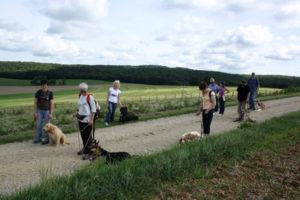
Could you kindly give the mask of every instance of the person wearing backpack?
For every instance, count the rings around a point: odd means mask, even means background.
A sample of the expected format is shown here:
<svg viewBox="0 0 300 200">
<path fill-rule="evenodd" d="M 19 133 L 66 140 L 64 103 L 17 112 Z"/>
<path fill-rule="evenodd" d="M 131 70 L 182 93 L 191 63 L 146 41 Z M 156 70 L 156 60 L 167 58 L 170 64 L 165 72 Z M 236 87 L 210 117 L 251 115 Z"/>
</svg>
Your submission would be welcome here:
<svg viewBox="0 0 300 200">
<path fill-rule="evenodd" d="M 210 84 L 208 86 L 209 89 L 214 92 L 215 96 L 216 104 L 214 110 L 214 112 L 218 112 L 219 108 L 219 100 L 218 96 L 219 92 L 219 87 L 217 83 L 215 83 L 215 80 L 212 76 L 210 79 Z"/>
<path fill-rule="evenodd" d="M 196 114 L 196 115 L 200 115 L 202 112 L 202 116 L 203 130 L 204 136 L 208 136 L 210 133 L 210 128 L 213 117 L 214 110 L 216 105 L 216 96 L 214 92 L 209 89 L 207 83 L 205 82 L 201 82 L 199 86 L 199 90 L 201 91 L 202 95 L 202 100 L 197 113 Z"/>
<path fill-rule="evenodd" d="M 97 111 L 97 108 L 96 103 L 94 97 L 87 92 L 88 90 L 88 85 L 85 83 L 80 83 L 79 88 L 80 92 L 78 102 L 78 107 L 76 116 L 78 120 L 80 132 L 83 144 L 83 148 L 78 153 L 78 155 L 82 155 L 82 159 L 84 160 L 89 159 L 89 156 L 91 152 L 91 143 L 93 138 L 92 133 L 93 128 L 94 124 L 95 115 Z"/>
<path fill-rule="evenodd" d="M 53 92 L 49 90 L 48 85 L 48 81 L 46 80 L 42 80 L 41 83 L 41 89 L 39 89 L 35 94 L 34 107 L 34 111 L 35 131 L 35 137 L 33 143 L 36 144 L 41 143 L 44 145 L 49 143 L 49 139 L 48 134 L 44 133 L 42 128 L 43 124 L 47 123 L 52 119 L 52 115 L 54 110 L 54 100 Z"/>
<path fill-rule="evenodd" d="M 114 121 L 114 117 L 115 111 L 117 107 L 118 103 L 122 108 L 122 106 L 120 98 L 121 93 L 120 88 L 120 82 L 119 80 L 115 80 L 112 87 L 110 87 L 108 92 L 107 99 L 106 103 L 108 108 L 108 113 L 107 111 L 105 122 L 105 126 L 108 126 L 110 122 L 112 122 Z"/>
</svg>

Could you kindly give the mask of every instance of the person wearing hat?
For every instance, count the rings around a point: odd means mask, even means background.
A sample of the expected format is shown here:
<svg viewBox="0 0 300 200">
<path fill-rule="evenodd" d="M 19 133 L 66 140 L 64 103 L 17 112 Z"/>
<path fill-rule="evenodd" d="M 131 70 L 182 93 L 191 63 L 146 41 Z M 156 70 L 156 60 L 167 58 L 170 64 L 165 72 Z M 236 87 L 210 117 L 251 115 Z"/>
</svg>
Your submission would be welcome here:
<svg viewBox="0 0 300 200">
<path fill-rule="evenodd" d="M 54 103 L 53 98 L 54 100 L 53 92 L 49 90 L 48 85 L 48 81 L 46 80 L 42 80 L 41 83 L 41 89 L 40 89 L 35 93 L 34 106 L 34 111 L 35 131 L 35 137 L 33 143 L 36 144 L 41 143 L 44 145 L 49 143 L 49 139 L 48 134 L 44 133 L 43 129 L 42 128 L 44 124 L 49 122 L 52 118 L 52 116 L 54 109 Z"/>
<path fill-rule="evenodd" d="M 84 160 L 89 159 L 89 155 L 91 151 L 92 134 L 92 130 L 94 125 L 94 116 L 96 112 L 96 104 L 93 96 L 89 94 L 88 93 L 88 85 L 85 83 L 81 83 L 79 86 L 79 90 L 80 92 L 78 102 L 78 107 L 76 116 L 78 120 L 80 132 L 83 144 L 83 149 L 78 152 L 78 155 L 82 155 L 82 159 Z M 89 99 L 87 98 L 89 95 Z"/>
<path fill-rule="evenodd" d="M 238 104 L 238 117 L 235 121 L 234 119 L 235 122 L 240 122 L 244 120 L 244 116 L 247 111 L 246 110 L 246 105 L 249 99 L 250 93 L 250 89 L 248 85 L 247 85 L 245 80 L 242 80 L 240 85 L 238 86 L 237 91 L 238 92 L 237 96 Z"/>
<path fill-rule="evenodd" d="M 220 82 L 219 93 L 219 105 L 220 103 L 219 115 L 222 116 L 224 115 L 225 107 L 225 103 L 226 99 L 225 97 L 226 93 L 229 93 L 229 91 L 226 87 L 225 84 L 226 83 L 222 81 Z"/>
<path fill-rule="evenodd" d="M 215 93 L 216 102 L 214 110 L 214 112 L 218 112 L 219 106 L 219 100 L 218 96 L 219 92 L 219 88 L 218 84 L 215 83 L 215 79 L 212 77 L 210 79 L 210 83 L 208 87 L 209 89 Z"/>
</svg>

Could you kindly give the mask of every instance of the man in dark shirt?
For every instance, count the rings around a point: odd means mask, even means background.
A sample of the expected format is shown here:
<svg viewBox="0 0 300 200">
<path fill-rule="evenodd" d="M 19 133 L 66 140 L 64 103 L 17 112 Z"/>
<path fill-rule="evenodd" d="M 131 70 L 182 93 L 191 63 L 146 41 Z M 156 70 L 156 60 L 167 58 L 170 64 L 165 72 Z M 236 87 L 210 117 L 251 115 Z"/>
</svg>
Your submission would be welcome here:
<svg viewBox="0 0 300 200">
<path fill-rule="evenodd" d="M 238 95 L 237 93 L 238 105 L 238 111 L 239 117 L 234 121 L 239 122 L 243 120 L 244 120 L 244 115 L 246 112 L 246 105 L 248 101 L 250 92 L 250 89 L 248 85 L 246 85 L 246 81 L 243 80 L 241 84 L 242 85 L 239 85 L 237 89 Z"/>
<path fill-rule="evenodd" d="M 48 83 L 46 80 L 42 80 L 41 83 L 41 89 L 39 90 L 35 93 L 34 108 L 34 114 L 35 126 L 36 130 L 35 137 L 33 143 L 37 144 L 38 143 L 42 142 L 42 144 L 48 144 L 49 142 L 49 138 L 47 134 L 42 132 L 44 131 L 42 129 L 44 124 L 49 122 L 52 118 L 53 111 L 54 109 L 53 94 L 48 88 Z"/>
</svg>

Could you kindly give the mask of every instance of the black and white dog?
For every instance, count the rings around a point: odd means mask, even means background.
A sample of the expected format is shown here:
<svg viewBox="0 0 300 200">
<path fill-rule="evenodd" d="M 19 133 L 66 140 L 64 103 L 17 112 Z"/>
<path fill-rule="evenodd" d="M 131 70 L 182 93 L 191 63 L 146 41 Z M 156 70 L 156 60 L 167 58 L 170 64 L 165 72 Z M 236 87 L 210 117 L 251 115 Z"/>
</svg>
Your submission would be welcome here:
<svg viewBox="0 0 300 200">
<path fill-rule="evenodd" d="M 124 123 L 130 121 L 137 121 L 139 119 L 137 115 L 131 112 L 128 112 L 128 108 L 125 106 L 123 107 L 121 107 L 120 110 L 121 115 L 120 116 L 119 122 Z"/>
<path fill-rule="evenodd" d="M 122 160 L 128 159 L 132 157 L 128 152 L 110 152 L 104 149 L 100 146 L 98 141 L 95 140 L 92 142 L 91 157 L 90 161 L 94 160 L 99 157 L 105 157 L 106 159 L 106 164 L 113 164 L 117 162 L 124 161 Z"/>
</svg>

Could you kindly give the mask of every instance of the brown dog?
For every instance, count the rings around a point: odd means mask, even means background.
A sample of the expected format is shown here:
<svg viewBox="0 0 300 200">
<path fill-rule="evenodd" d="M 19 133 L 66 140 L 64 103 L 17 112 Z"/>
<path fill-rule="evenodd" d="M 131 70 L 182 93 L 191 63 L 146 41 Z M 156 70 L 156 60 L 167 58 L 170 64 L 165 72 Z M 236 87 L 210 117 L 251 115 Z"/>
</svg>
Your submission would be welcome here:
<svg viewBox="0 0 300 200">
<path fill-rule="evenodd" d="M 47 123 L 43 128 L 43 129 L 49 136 L 49 144 L 55 146 L 57 146 L 59 143 L 63 145 L 66 144 L 70 144 L 70 143 L 66 141 L 66 137 L 62 131 L 56 126 L 50 123 Z"/>
</svg>

